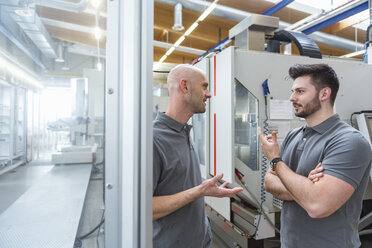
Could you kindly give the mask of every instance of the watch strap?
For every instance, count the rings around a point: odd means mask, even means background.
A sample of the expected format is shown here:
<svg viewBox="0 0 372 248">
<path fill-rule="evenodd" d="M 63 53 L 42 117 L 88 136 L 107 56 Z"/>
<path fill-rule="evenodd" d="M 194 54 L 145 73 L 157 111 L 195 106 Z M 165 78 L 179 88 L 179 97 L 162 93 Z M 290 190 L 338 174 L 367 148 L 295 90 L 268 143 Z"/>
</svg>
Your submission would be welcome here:
<svg viewBox="0 0 372 248">
<path fill-rule="evenodd" d="M 271 164 L 271 168 L 274 172 L 275 170 L 275 166 L 278 162 L 283 161 L 281 157 L 277 157 L 273 159 L 272 159 L 270 163 Z"/>
</svg>

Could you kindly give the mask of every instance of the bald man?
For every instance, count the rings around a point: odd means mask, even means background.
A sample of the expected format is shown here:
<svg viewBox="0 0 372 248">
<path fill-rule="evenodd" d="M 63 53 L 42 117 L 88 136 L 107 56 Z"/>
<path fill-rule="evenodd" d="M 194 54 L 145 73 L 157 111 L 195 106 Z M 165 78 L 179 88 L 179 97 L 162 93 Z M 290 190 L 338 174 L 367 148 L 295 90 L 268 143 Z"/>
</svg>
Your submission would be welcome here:
<svg viewBox="0 0 372 248">
<path fill-rule="evenodd" d="M 206 109 L 206 100 L 212 97 L 208 89 L 208 82 L 204 73 L 197 68 L 189 65 L 178 65 L 170 71 L 168 77 L 169 101 L 167 111 L 163 113 L 159 113 L 153 124 L 153 144 L 153 246 L 162 248 L 169 247 L 209 247 L 212 239 L 210 227 L 205 212 L 204 196 L 231 197 L 244 189 L 240 188 L 226 189 L 228 181 L 217 187 L 216 183 L 224 176 L 221 174 L 202 182 L 199 165 L 199 160 L 190 135 L 191 126 L 186 123 L 195 113 L 204 113 Z"/>
</svg>

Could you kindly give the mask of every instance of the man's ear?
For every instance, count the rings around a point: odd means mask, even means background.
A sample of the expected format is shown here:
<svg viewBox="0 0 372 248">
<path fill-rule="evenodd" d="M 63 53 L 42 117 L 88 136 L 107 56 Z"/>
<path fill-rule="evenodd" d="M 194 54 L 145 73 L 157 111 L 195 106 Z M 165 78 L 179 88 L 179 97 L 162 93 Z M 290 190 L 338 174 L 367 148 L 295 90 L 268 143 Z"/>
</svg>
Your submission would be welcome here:
<svg viewBox="0 0 372 248">
<path fill-rule="evenodd" d="M 186 93 L 190 90 L 189 89 L 188 81 L 184 79 L 181 79 L 179 83 L 180 90 L 184 93 Z"/>
<path fill-rule="evenodd" d="M 323 88 L 321 91 L 320 89 L 319 95 L 320 101 L 324 102 L 325 101 L 329 100 L 331 95 L 331 89 L 328 87 Z"/>
</svg>

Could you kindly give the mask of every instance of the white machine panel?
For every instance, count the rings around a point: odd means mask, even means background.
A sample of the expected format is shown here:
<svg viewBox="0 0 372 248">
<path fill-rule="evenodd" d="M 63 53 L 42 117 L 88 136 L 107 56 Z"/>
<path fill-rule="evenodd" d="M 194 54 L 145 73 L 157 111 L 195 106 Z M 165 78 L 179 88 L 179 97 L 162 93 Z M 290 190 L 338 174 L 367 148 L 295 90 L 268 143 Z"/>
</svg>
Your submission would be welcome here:
<svg viewBox="0 0 372 248">
<path fill-rule="evenodd" d="M 232 131 L 232 124 L 233 120 L 231 119 L 232 111 L 231 100 L 232 102 L 232 95 L 233 55 L 234 51 L 232 48 L 228 48 L 210 59 L 210 89 L 212 97 L 210 101 L 209 123 L 210 137 L 210 143 L 209 156 L 210 154 L 209 172 L 210 176 L 214 176 L 220 173 L 224 174 L 223 181 L 233 182 L 234 172 L 233 160 Z M 230 221 L 231 220 L 230 207 L 230 198 L 206 198 L 207 203 L 224 217 Z"/>
<path fill-rule="evenodd" d="M 223 198 L 209 197 L 205 197 L 205 203 L 212 207 L 212 208 L 220 214 L 226 219 L 230 221 L 231 221 L 230 199 L 231 198 Z"/>
<path fill-rule="evenodd" d="M 211 90 L 212 96 L 210 106 L 210 174 L 215 176 L 220 173 L 224 174 L 223 180 L 230 182 L 232 182 L 234 177 L 233 158 L 233 147 L 232 142 L 233 128 L 232 130 L 233 120 L 231 119 L 232 113 L 232 104 L 231 106 L 233 90 L 233 71 L 234 65 L 233 58 L 234 48 L 228 48 L 210 59 Z"/>
<path fill-rule="evenodd" d="M 371 145 L 372 147 L 372 114 L 367 114 L 363 113 L 358 115 L 357 115 L 356 119 L 357 117 L 358 128 Z"/>
</svg>

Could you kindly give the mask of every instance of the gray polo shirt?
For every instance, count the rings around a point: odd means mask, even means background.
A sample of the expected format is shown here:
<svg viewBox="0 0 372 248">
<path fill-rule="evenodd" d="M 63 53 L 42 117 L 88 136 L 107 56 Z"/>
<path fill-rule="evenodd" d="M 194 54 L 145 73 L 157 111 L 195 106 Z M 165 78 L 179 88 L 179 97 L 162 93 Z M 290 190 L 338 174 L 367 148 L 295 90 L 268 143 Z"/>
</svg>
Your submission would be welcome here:
<svg viewBox="0 0 372 248">
<path fill-rule="evenodd" d="M 159 113 L 153 124 L 153 196 L 171 195 L 194 187 L 202 183 L 199 160 L 190 135 L 191 126 L 187 124 L 181 124 L 163 113 Z M 211 239 L 211 233 L 208 221 L 205 212 L 204 196 L 191 203 L 168 215 L 153 222 L 153 246 L 161 248 L 172 247 L 193 247 L 198 248 L 205 247 L 209 247 Z"/>
<path fill-rule="evenodd" d="M 368 142 L 361 133 L 344 122 L 340 120 L 339 116 L 336 114 L 315 127 L 302 127 L 291 131 L 286 137 L 282 143 L 281 148 L 281 155 L 285 163 L 296 173 L 307 177 L 310 171 L 321 161 L 324 168 L 324 173 L 334 176 L 352 185 L 355 189 L 354 193 L 346 203 L 333 214 L 325 218 L 311 218 L 303 208 L 294 201 L 284 201 L 281 216 L 281 239 L 282 247 L 287 248 L 312 248 L 316 247 L 335 248 L 344 248 L 360 247 L 360 242 L 358 234 L 358 222 L 362 206 L 362 201 L 368 182 L 372 158 L 372 153 L 371 148 Z"/>
</svg>

